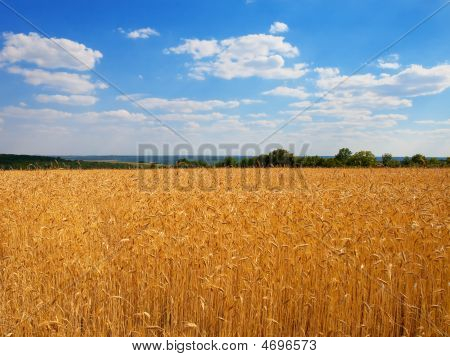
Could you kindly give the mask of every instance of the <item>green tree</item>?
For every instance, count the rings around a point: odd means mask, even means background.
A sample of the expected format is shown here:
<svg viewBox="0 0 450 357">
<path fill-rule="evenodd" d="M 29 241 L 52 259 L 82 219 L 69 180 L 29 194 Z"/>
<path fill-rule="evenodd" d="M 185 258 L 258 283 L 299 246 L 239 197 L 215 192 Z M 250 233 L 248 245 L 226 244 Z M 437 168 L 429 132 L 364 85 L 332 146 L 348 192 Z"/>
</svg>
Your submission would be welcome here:
<svg viewBox="0 0 450 357">
<path fill-rule="evenodd" d="M 417 155 L 412 156 L 411 160 L 412 164 L 419 166 L 426 166 L 427 161 L 425 156 L 421 154 L 415 154 Z"/>
<path fill-rule="evenodd" d="M 228 156 L 230 157 L 225 157 L 223 161 L 223 166 L 228 167 L 237 167 L 238 165 L 238 163 L 236 159 L 232 157 Z"/>
<path fill-rule="evenodd" d="M 360 151 L 350 156 L 352 157 L 348 160 L 348 164 L 355 166 L 368 167 L 375 166 L 377 163 L 376 158 L 372 152 L 368 151 Z"/>
<path fill-rule="evenodd" d="M 352 154 L 352 152 L 347 148 L 341 148 L 338 153 L 338 154 L 335 155 L 335 159 L 340 162 L 344 164 L 346 164 L 349 159 L 351 158 Z"/>
<path fill-rule="evenodd" d="M 276 166 L 291 167 L 294 165 L 294 155 L 286 150 L 282 149 L 277 149 L 269 153 L 268 158 L 268 165 Z"/>
<path fill-rule="evenodd" d="M 407 156 L 405 156 L 402 161 L 401 164 L 401 165 L 406 167 L 411 166 L 411 158 Z"/>
<path fill-rule="evenodd" d="M 392 162 L 394 161 L 392 155 L 390 153 L 386 153 L 382 155 L 382 161 L 383 165 L 387 167 L 391 166 Z"/>
<path fill-rule="evenodd" d="M 334 158 L 326 158 L 323 163 L 323 167 L 337 167 L 342 166 L 342 163 L 338 161 Z"/>
<path fill-rule="evenodd" d="M 239 163 L 239 166 L 242 167 L 249 167 L 250 165 L 249 159 L 245 157 L 241 159 Z"/>
<path fill-rule="evenodd" d="M 389 167 L 394 168 L 400 167 L 401 166 L 401 162 L 397 160 L 393 159 L 389 164 Z"/>
<path fill-rule="evenodd" d="M 444 162 L 434 157 L 427 160 L 427 166 L 432 167 L 438 167 L 443 166 Z"/>
</svg>

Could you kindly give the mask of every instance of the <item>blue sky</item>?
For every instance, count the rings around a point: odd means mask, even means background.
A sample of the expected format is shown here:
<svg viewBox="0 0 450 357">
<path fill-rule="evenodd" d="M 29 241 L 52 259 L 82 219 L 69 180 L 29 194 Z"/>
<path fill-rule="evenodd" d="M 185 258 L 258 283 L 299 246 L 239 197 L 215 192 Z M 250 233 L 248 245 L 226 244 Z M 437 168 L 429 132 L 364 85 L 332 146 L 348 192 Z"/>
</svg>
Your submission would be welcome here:
<svg viewBox="0 0 450 357">
<path fill-rule="evenodd" d="M 299 117 L 272 137 L 269 142 L 295 145 L 299 150 L 303 143 L 310 143 L 309 154 L 330 155 L 343 146 L 355 151 L 367 149 L 377 154 L 411 155 L 418 152 L 434 156 L 450 156 L 450 45 L 450 5 L 353 77 L 346 78 L 357 68 L 447 1 L 319 1 L 315 0 L 147 1 L 71 1 L 4 1 L 52 38 L 48 38 L 4 7 L 0 7 L 0 152 L 36 154 L 135 154 L 137 143 L 168 144 L 172 147 L 183 140 L 151 118 L 150 112 L 185 138 L 196 148 L 202 143 L 223 144 L 259 143 L 289 119 L 300 113 Z M 309 107 L 326 93 L 326 97 Z M 108 80 L 106 84 L 97 74 Z"/>
</svg>

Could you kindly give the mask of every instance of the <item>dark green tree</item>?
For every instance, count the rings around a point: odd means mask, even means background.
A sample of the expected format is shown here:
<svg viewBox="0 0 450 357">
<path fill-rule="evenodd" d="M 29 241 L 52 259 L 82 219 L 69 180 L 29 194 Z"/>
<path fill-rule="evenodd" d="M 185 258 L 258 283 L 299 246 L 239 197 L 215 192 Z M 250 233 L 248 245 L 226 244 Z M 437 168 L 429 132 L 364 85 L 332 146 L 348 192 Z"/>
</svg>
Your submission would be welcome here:
<svg viewBox="0 0 450 357">
<path fill-rule="evenodd" d="M 412 156 L 411 161 L 413 165 L 420 166 L 426 166 L 427 162 L 426 158 L 424 155 L 420 154 L 415 154 L 417 155 Z"/>
<path fill-rule="evenodd" d="M 241 159 L 239 163 L 239 166 L 242 167 L 248 167 L 250 166 L 249 159 L 244 157 L 244 158 Z"/>
<path fill-rule="evenodd" d="M 376 158 L 372 152 L 368 151 L 359 151 L 351 156 L 347 163 L 353 166 L 369 167 L 374 166 L 377 164 Z"/>
<path fill-rule="evenodd" d="M 411 166 L 411 158 L 407 156 L 405 156 L 402 161 L 401 164 L 403 166 L 407 167 Z"/>
<path fill-rule="evenodd" d="M 438 167 L 443 166 L 444 162 L 434 157 L 427 160 L 427 164 L 426 165 L 430 167 Z"/>
<path fill-rule="evenodd" d="M 225 157 L 223 161 L 223 166 L 228 167 L 237 167 L 238 165 L 238 163 L 236 159 L 230 156 L 229 157 Z"/>
<path fill-rule="evenodd" d="M 388 168 L 389 167 L 396 168 L 401 166 L 401 162 L 397 160 L 393 159 L 389 164 Z"/>
<path fill-rule="evenodd" d="M 382 161 L 383 165 L 387 167 L 391 166 L 392 162 L 394 161 L 392 155 L 390 153 L 386 153 L 382 155 Z"/>
<path fill-rule="evenodd" d="M 271 166 L 280 167 L 278 166 L 287 167 L 292 167 L 294 164 L 294 155 L 286 150 L 282 149 L 277 149 L 269 153 L 268 158 L 268 165 Z"/>
<path fill-rule="evenodd" d="M 347 148 L 341 148 L 338 153 L 338 154 L 335 155 L 335 159 L 340 162 L 344 164 L 346 164 L 352 155 L 352 152 Z"/>
</svg>

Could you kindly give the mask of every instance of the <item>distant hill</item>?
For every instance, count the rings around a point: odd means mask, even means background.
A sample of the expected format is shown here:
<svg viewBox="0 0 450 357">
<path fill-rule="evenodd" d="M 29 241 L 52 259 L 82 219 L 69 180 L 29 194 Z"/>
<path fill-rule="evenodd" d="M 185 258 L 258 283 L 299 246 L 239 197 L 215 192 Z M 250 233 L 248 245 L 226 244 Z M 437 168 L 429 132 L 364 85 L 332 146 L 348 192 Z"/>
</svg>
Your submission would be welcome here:
<svg viewBox="0 0 450 357">
<path fill-rule="evenodd" d="M 155 164 L 144 164 L 120 162 L 82 161 L 84 160 L 72 160 L 56 157 L 24 155 L 0 154 L 0 170 L 19 170 L 42 169 L 130 169 L 135 168 L 139 165 L 140 167 L 149 168 L 155 167 Z"/>
</svg>

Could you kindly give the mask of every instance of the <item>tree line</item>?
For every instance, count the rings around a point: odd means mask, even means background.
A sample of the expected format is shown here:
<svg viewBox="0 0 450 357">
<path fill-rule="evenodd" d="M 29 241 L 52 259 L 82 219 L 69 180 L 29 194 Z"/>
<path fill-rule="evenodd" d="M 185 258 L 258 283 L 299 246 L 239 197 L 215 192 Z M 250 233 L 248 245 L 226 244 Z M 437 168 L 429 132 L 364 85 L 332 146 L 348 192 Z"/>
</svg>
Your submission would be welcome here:
<svg viewBox="0 0 450 357">
<path fill-rule="evenodd" d="M 283 149 L 276 149 L 268 154 L 264 154 L 253 157 L 244 157 L 239 159 L 229 156 L 218 162 L 210 164 L 203 160 L 196 160 L 180 159 L 175 163 L 174 167 L 245 167 L 346 167 L 374 167 L 378 166 L 387 167 L 446 167 L 450 166 L 450 157 L 444 159 L 428 158 L 421 154 L 417 154 L 411 157 L 406 156 L 401 160 L 395 159 L 391 154 L 387 153 L 382 155 L 381 161 L 378 161 L 375 156 L 371 151 L 360 151 L 353 154 L 349 148 L 342 148 L 335 156 L 329 158 L 318 156 L 297 156 Z"/>
<path fill-rule="evenodd" d="M 20 170 L 41 169 L 133 169 L 139 168 L 148 169 L 170 167 L 182 168 L 211 167 L 324 167 L 374 167 L 378 166 L 387 167 L 450 167 L 450 157 L 444 159 L 428 158 L 421 154 L 417 154 L 411 157 L 405 157 L 399 161 L 389 153 L 383 154 L 381 160 L 377 160 L 374 154 L 369 151 L 361 151 L 353 153 L 347 148 L 343 148 L 333 157 L 328 158 L 317 156 L 297 156 L 283 149 L 277 149 L 269 153 L 251 157 L 234 158 L 230 156 L 213 163 L 202 160 L 191 160 L 183 158 L 170 165 L 165 164 L 141 162 L 102 162 L 94 161 L 70 160 L 57 157 L 0 154 L 0 170 L 22 169 Z"/>
</svg>

